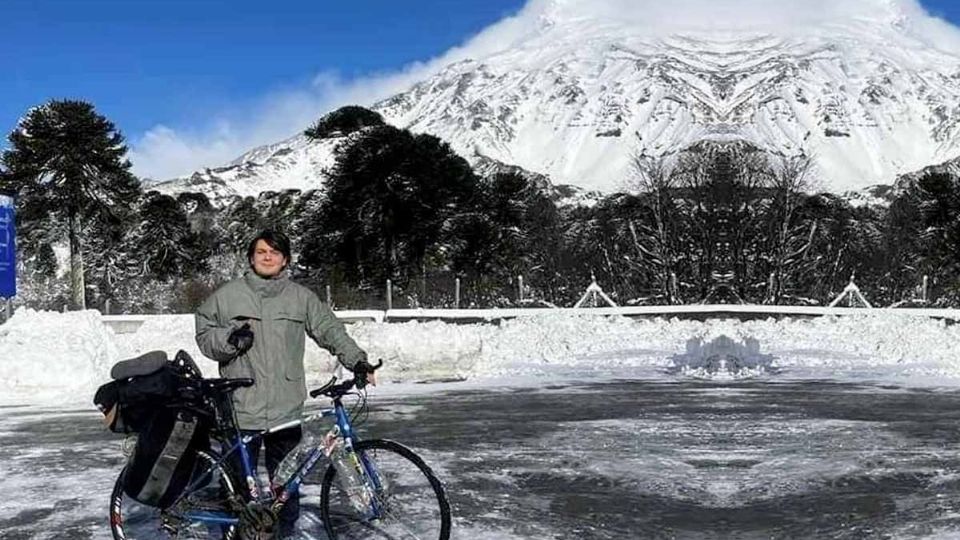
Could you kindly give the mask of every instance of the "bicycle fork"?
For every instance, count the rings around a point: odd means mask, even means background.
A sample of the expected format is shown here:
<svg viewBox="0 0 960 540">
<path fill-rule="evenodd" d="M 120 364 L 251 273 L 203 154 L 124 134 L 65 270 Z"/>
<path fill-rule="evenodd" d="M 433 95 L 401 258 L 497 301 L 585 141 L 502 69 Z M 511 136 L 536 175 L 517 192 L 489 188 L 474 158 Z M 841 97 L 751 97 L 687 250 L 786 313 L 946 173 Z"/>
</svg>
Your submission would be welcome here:
<svg viewBox="0 0 960 540">
<path fill-rule="evenodd" d="M 354 444 L 355 439 L 348 416 L 344 408 L 337 401 L 335 409 L 337 422 L 335 428 L 342 437 L 342 448 L 328 447 L 328 455 L 333 459 L 337 452 L 342 452 L 342 456 L 336 456 L 340 466 L 335 468 L 347 470 L 338 470 L 341 485 L 351 502 L 365 519 L 377 519 L 382 517 L 383 511 L 382 505 L 378 495 L 384 493 L 382 484 L 373 462 L 366 454 L 357 451 Z M 367 492 L 361 496 L 364 500 L 354 503 L 353 498 L 357 496 L 352 491 L 354 487 Z M 347 478 L 347 475 L 354 475 L 357 486 L 351 486 L 352 480 Z"/>
</svg>

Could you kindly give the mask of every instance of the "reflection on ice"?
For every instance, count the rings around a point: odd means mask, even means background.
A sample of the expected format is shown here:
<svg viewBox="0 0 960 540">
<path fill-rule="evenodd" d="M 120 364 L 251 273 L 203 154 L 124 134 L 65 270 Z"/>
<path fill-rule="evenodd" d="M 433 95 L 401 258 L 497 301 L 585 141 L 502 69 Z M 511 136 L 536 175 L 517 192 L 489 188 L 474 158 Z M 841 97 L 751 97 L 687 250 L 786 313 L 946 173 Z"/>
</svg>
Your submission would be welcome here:
<svg viewBox="0 0 960 540">
<path fill-rule="evenodd" d="M 754 377 L 769 373 L 776 373 L 777 369 L 772 366 L 774 356 L 766 354 L 761 354 L 759 340 L 747 337 L 741 344 L 726 336 L 722 335 L 705 344 L 700 338 L 694 338 L 687 341 L 685 353 L 670 357 L 673 363 L 668 372 L 696 378 L 717 379 L 738 379 Z"/>
</svg>

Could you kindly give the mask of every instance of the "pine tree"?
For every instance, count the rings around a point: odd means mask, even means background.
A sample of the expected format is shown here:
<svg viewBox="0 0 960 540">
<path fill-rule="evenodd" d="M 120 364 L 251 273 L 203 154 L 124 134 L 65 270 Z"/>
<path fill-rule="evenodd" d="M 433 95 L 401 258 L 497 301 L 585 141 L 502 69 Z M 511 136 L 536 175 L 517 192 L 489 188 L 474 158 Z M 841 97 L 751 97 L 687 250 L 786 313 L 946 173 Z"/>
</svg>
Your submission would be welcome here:
<svg viewBox="0 0 960 540">
<path fill-rule="evenodd" d="M 148 272 L 162 281 L 175 276 L 186 277 L 206 269 L 206 254 L 202 248 L 199 236 L 192 231 L 186 214 L 174 197 L 154 192 L 149 192 L 139 210 L 140 222 L 133 242 L 134 252 L 138 258 L 142 258 L 144 264 Z"/>
<path fill-rule="evenodd" d="M 919 207 L 922 229 L 920 237 L 923 251 L 921 260 L 924 267 L 934 276 L 940 294 L 946 295 L 947 302 L 956 302 L 960 297 L 960 287 L 957 283 L 960 276 L 960 192 L 960 179 L 949 174 L 933 172 L 925 175 L 918 180 L 915 190 L 920 201 Z"/>
<path fill-rule="evenodd" d="M 219 234 L 224 239 L 219 254 L 245 252 L 247 242 L 259 231 L 267 227 L 267 223 L 264 217 L 256 208 L 256 200 L 252 197 L 246 197 L 236 200 L 221 212 Z"/>
<path fill-rule="evenodd" d="M 333 135 L 347 135 L 363 128 L 368 127 L 386 125 L 380 113 L 358 106 L 344 106 L 325 115 L 303 133 L 310 139 L 320 139 L 329 137 Z"/>
<path fill-rule="evenodd" d="M 35 259 L 35 270 L 39 276 L 47 278 L 56 277 L 57 265 L 57 261 L 55 253 L 52 247 L 49 243 L 45 243 L 40 246 Z"/>
<path fill-rule="evenodd" d="M 354 284 L 369 286 L 383 282 L 387 277 L 403 287 L 414 275 L 424 272 L 427 255 L 438 246 L 446 222 L 462 212 L 467 212 L 477 193 L 477 181 L 467 162 L 452 152 L 447 144 L 430 135 L 417 135 L 387 125 L 369 129 L 340 149 L 329 179 L 325 195 L 315 216 L 306 226 L 301 262 L 310 269 L 339 264 Z"/>
<path fill-rule="evenodd" d="M 131 240 L 135 233 L 135 217 L 136 208 L 131 208 L 119 219 L 102 219 L 88 220 L 83 228 L 84 247 L 84 279 L 88 287 L 87 302 L 102 308 L 107 300 L 118 301 L 118 291 L 132 281 L 142 281 L 146 279 L 146 270 L 143 263 L 133 252 Z"/>
<path fill-rule="evenodd" d="M 6 183 L 18 192 L 20 203 L 26 213 L 45 214 L 66 224 L 71 260 L 71 281 L 72 301 L 76 307 L 85 308 L 84 272 L 81 237 L 85 219 L 111 218 L 117 207 L 132 204 L 139 194 L 139 183 L 130 172 L 130 163 L 125 157 L 127 150 L 123 137 L 111 122 L 96 112 L 93 105 L 84 101 L 53 100 L 29 111 L 8 138 L 11 146 L 0 158 L 8 172 Z"/>
</svg>

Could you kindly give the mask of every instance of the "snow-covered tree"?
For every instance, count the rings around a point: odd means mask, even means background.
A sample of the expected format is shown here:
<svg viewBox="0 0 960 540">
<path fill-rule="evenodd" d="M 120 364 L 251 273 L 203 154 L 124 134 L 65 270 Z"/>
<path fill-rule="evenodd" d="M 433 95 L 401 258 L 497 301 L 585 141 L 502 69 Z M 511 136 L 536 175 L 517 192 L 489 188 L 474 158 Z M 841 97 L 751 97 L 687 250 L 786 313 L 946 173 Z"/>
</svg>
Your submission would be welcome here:
<svg viewBox="0 0 960 540">
<path fill-rule="evenodd" d="M 138 211 L 139 223 L 134 232 L 131 244 L 134 252 L 149 274 L 163 280 L 174 276 L 185 277 L 206 271 L 207 267 L 207 254 L 197 234 L 192 231 L 186 214 L 175 198 L 155 192 L 151 192 L 146 195 Z"/>
<path fill-rule="evenodd" d="M 321 139 L 336 135 L 347 135 L 363 128 L 368 127 L 385 125 L 383 118 L 379 113 L 360 106 L 351 105 L 340 108 L 325 115 L 304 132 L 306 136 L 313 139 Z"/>
<path fill-rule="evenodd" d="M 85 219 L 106 219 L 116 213 L 116 209 L 131 204 L 139 196 L 139 184 L 130 171 L 131 164 L 126 158 L 127 149 L 122 135 L 109 120 L 96 112 L 93 105 L 83 101 L 54 100 L 30 110 L 8 137 L 10 149 L 5 151 L 0 159 L 8 172 L 4 181 L 5 187 L 16 190 L 21 211 L 42 219 L 53 219 L 65 225 L 70 252 L 72 301 L 76 307 L 85 307 L 84 269 L 81 236 Z"/>
<path fill-rule="evenodd" d="M 364 286 L 377 286 L 389 278 L 402 287 L 425 272 L 427 259 L 440 240 L 445 223 L 458 213 L 469 210 L 478 192 L 476 178 L 468 163 L 453 152 L 447 144 L 430 135 L 417 135 L 388 125 L 368 129 L 342 146 L 331 171 L 324 198 L 317 212 L 305 227 L 302 263 L 312 270 L 338 263 L 352 283 Z"/>
</svg>

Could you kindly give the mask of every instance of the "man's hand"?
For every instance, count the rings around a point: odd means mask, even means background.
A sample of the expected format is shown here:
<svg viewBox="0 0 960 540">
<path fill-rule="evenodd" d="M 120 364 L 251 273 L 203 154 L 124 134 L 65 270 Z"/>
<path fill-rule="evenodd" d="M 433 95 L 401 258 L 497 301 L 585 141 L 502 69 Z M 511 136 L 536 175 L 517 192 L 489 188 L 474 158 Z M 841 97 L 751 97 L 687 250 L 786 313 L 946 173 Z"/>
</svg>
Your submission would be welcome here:
<svg viewBox="0 0 960 540">
<path fill-rule="evenodd" d="M 237 348 L 238 354 L 242 354 L 252 347 L 254 340 L 254 335 L 248 323 L 245 324 L 231 333 L 227 339 L 227 343 Z"/>
<path fill-rule="evenodd" d="M 364 359 L 363 359 L 354 364 L 352 368 L 357 389 L 362 389 L 368 384 L 376 386 L 376 381 L 375 368 Z"/>
</svg>

